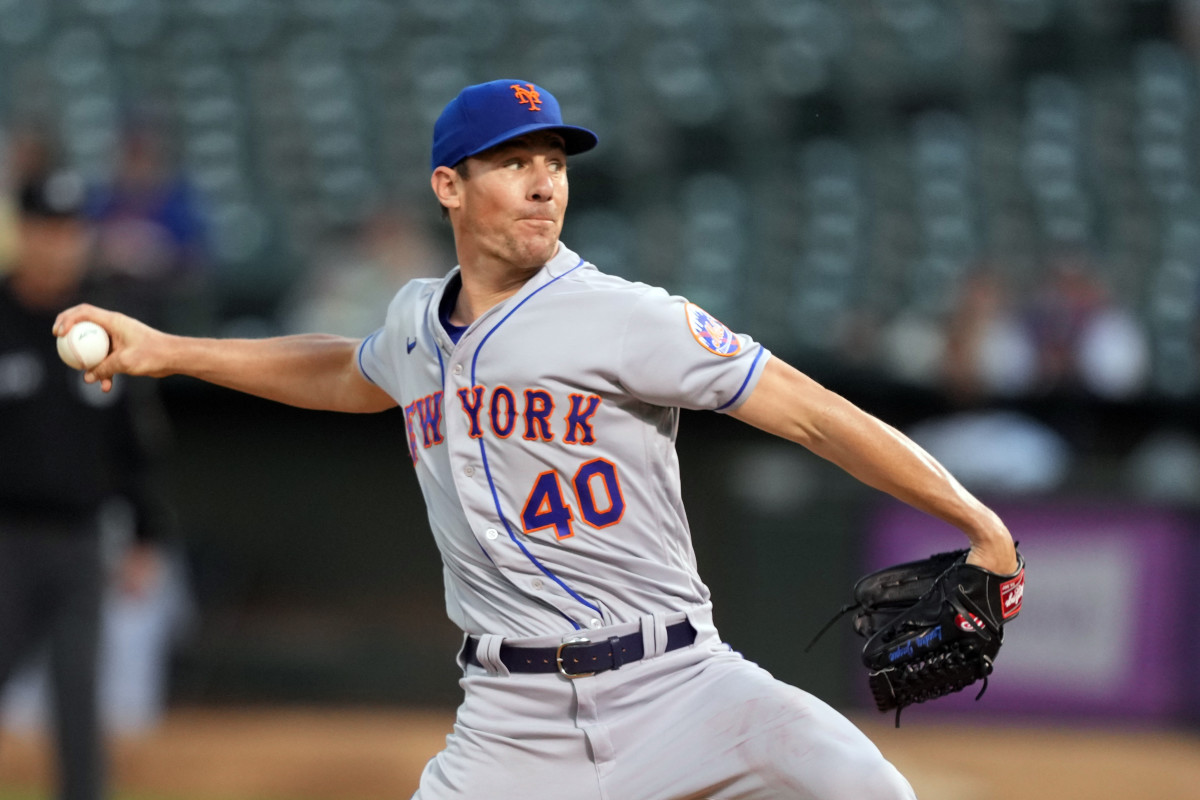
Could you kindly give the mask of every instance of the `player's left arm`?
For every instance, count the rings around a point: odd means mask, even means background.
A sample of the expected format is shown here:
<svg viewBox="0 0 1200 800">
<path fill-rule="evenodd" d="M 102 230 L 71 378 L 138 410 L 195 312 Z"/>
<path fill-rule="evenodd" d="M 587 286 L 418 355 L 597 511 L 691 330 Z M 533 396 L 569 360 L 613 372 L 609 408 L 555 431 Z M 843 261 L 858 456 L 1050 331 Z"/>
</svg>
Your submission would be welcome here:
<svg viewBox="0 0 1200 800">
<path fill-rule="evenodd" d="M 771 357 L 751 395 L 730 415 L 760 429 L 801 444 L 818 455 L 834 463 L 864 483 L 889 494 L 962 530 L 971 543 L 970 562 L 1005 575 L 1016 570 L 1017 562 L 1012 536 L 996 514 L 967 491 L 946 469 L 907 436 L 836 394 L 776 357 Z"/>
</svg>

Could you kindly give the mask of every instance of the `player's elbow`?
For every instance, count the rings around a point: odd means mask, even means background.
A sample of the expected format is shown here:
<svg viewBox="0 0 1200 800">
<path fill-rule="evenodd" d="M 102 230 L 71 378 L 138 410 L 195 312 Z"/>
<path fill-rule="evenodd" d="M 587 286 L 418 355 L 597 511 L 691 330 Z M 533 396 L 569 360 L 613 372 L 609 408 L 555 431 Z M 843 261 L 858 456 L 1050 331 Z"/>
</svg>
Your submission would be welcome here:
<svg viewBox="0 0 1200 800">
<path fill-rule="evenodd" d="M 378 413 L 396 407 L 397 403 L 390 395 L 376 385 L 360 377 L 356 380 L 351 379 L 351 384 L 342 394 L 342 399 L 340 403 L 340 410 L 351 413 Z"/>
</svg>

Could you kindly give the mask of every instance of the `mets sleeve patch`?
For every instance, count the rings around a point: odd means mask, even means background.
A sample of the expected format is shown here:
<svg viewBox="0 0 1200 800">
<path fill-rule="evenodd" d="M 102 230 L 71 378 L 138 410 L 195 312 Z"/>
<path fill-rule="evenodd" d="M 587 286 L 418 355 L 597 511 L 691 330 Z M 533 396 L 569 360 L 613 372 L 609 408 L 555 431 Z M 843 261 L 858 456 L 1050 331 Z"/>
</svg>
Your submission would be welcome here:
<svg viewBox="0 0 1200 800">
<path fill-rule="evenodd" d="M 726 357 L 733 356 L 739 351 L 741 343 L 736 334 L 710 314 L 693 303 L 689 302 L 684 306 L 690 331 L 697 342 L 707 350 L 719 356 Z"/>
</svg>

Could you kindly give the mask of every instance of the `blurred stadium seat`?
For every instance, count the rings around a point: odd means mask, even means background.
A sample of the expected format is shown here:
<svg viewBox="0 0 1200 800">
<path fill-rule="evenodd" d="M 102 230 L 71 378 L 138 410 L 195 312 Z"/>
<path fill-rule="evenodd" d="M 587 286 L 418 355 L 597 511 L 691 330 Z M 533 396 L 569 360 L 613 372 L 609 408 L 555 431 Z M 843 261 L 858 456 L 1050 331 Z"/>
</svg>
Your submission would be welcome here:
<svg viewBox="0 0 1200 800">
<path fill-rule="evenodd" d="M 259 308 L 264 316 L 322 242 L 392 201 L 412 205 L 433 226 L 437 215 L 425 185 L 428 130 L 441 107 L 462 85 L 500 75 L 527 76 L 555 90 L 570 118 L 599 130 L 604 145 L 579 168 L 608 180 L 574 200 L 582 239 L 594 242 L 597 219 L 635 236 L 649 217 L 674 211 L 677 248 L 605 245 L 623 260 L 613 271 L 665 281 L 721 308 L 735 325 L 751 319 L 791 339 L 775 346 L 836 351 L 839 330 L 855 318 L 943 320 L 954 305 L 965 277 L 983 261 L 1004 269 L 1017 290 L 1032 291 L 1046 253 L 1068 246 L 1088 250 L 1097 273 L 1153 333 L 1155 388 L 1175 394 L 1195 392 L 1196 351 L 1196 257 L 1186 250 L 1197 218 L 1197 57 L 1176 3 L 1160 0 L 999 0 L 967 4 L 944 0 L 748 0 L 737 7 L 713 0 L 639 0 L 489 3 L 476 0 L 0 0 L 0 130 L 48 122 L 74 165 L 99 182 L 111 173 L 126 117 L 153 108 L 209 209 L 218 284 L 231 309 Z M 782 282 L 782 298 L 732 288 L 764 276 Z"/>
</svg>

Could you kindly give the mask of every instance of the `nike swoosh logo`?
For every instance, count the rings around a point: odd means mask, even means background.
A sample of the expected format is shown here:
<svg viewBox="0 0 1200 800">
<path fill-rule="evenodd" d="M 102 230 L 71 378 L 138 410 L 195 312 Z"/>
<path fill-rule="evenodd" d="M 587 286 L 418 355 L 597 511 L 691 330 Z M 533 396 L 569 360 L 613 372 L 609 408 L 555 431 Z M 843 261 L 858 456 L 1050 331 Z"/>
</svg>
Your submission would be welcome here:
<svg viewBox="0 0 1200 800">
<path fill-rule="evenodd" d="M 410 353 L 414 350 L 417 344 L 417 340 L 415 339 L 407 339 L 406 342 L 407 352 Z"/>
</svg>

